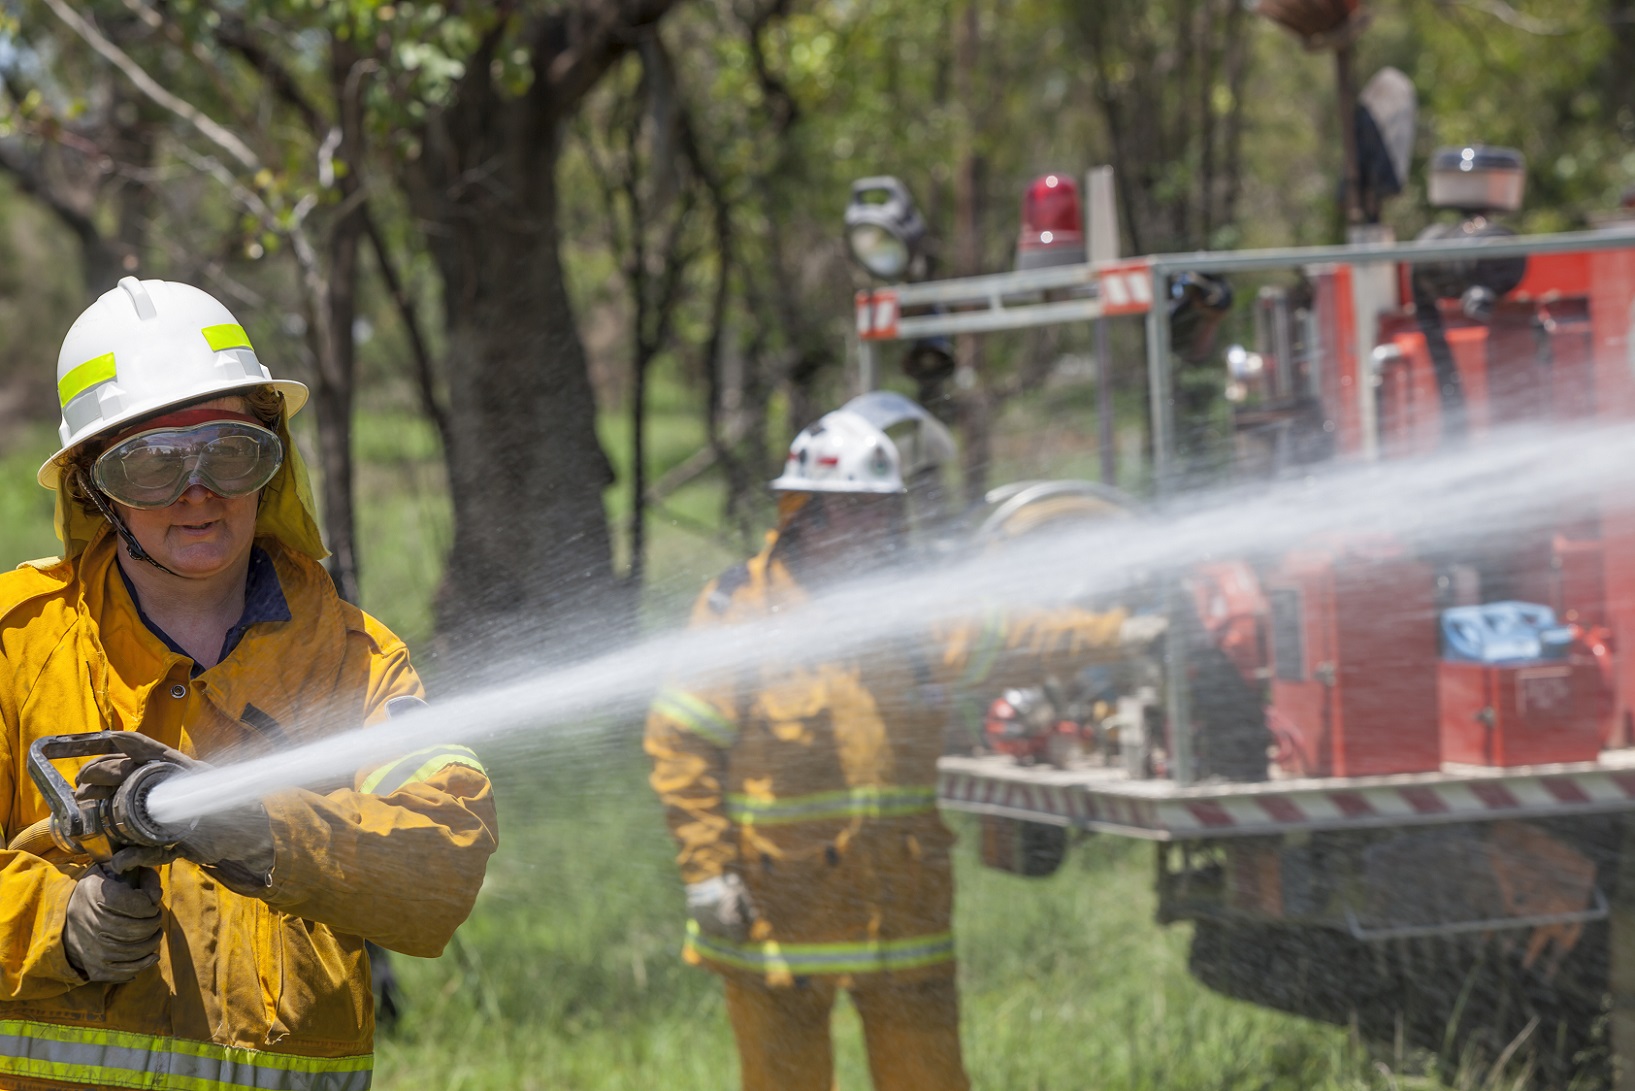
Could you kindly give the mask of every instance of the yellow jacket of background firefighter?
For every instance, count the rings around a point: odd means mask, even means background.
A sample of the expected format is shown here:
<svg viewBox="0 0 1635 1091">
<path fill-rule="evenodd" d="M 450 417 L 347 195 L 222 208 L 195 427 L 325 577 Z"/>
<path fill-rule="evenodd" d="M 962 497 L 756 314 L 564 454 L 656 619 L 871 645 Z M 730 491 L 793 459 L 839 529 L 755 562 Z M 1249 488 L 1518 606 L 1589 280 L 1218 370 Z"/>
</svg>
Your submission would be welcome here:
<svg viewBox="0 0 1635 1091">
<path fill-rule="evenodd" d="M 690 929 L 684 957 L 720 971 L 761 975 L 773 987 L 820 974 L 845 986 L 859 974 L 892 974 L 904 981 L 953 974 L 951 835 L 936 811 L 936 762 L 942 751 L 950 692 L 968 686 L 987 693 L 1013 675 L 1032 682 L 1069 664 L 1081 664 L 1115 647 L 1125 611 L 1061 610 L 1008 617 L 999 612 L 917 641 L 900 639 L 818 665 L 761 664 L 739 677 L 672 684 L 659 693 L 647 718 L 646 749 L 655 762 L 652 778 L 678 843 L 682 880 L 690 884 L 733 871 L 741 876 L 757 915 L 746 940 L 736 943 Z M 691 620 L 695 629 L 740 623 L 797 607 L 808 597 L 780 560 L 774 533 L 764 551 L 706 587 Z"/>
<path fill-rule="evenodd" d="M 164 938 L 159 963 L 124 984 L 87 983 L 66 958 L 62 939 L 65 911 L 80 867 L 49 852 L 0 851 L 0 1087 L 25 1090 L 83 1087 L 359 1089 L 370 1085 L 374 1010 L 364 938 L 418 957 L 438 955 L 472 906 L 498 829 L 489 783 L 476 756 L 464 748 L 434 746 L 310 790 L 286 790 L 266 798 L 277 858 L 264 896 L 240 896 L 185 859 L 162 867 Z M 253 625 L 225 660 L 197 674 L 144 625 L 118 569 L 109 525 L 59 498 L 58 525 L 68 558 L 30 564 L 0 577 L 0 822 L 8 841 L 49 811 L 24 770 L 28 747 L 40 736 L 104 730 L 139 731 L 207 762 L 282 750 L 366 723 L 389 732 L 387 702 L 423 692 L 404 645 L 381 624 L 340 599 L 324 569 L 303 468 L 293 454 L 266 491 L 256 541 L 272 560 L 291 619 Z"/>
</svg>

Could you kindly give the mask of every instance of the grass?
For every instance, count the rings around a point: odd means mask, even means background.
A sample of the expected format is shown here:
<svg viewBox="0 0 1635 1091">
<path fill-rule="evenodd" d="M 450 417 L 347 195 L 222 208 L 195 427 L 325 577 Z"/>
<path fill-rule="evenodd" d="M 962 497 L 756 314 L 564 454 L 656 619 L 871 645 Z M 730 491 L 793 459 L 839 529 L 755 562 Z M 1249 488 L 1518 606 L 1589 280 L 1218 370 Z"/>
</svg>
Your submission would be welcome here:
<svg viewBox="0 0 1635 1091">
<path fill-rule="evenodd" d="M 36 474 L 41 464 L 58 447 L 55 427 L 38 425 L 13 430 L 0 446 L 0 569 L 12 567 L 25 560 L 59 554 L 60 547 L 53 530 L 54 495 L 36 484 Z"/>
</svg>

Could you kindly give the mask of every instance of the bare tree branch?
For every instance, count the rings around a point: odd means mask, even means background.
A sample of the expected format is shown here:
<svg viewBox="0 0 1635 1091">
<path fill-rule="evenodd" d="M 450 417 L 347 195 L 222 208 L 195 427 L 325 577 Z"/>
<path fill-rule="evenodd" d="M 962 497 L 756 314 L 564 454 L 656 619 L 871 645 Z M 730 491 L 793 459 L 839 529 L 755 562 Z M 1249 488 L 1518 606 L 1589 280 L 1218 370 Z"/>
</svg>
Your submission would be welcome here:
<svg viewBox="0 0 1635 1091">
<path fill-rule="evenodd" d="M 315 137 L 330 130 L 333 124 L 305 95 L 293 75 L 242 21 L 224 17 L 215 30 L 216 40 L 223 46 L 243 58 L 260 76 L 275 96 L 295 110 Z"/>
<path fill-rule="evenodd" d="M 435 389 L 435 370 L 414 302 L 407 292 L 383 237 L 367 205 L 362 208 L 365 230 L 375 254 L 380 272 L 406 331 L 415 365 L 415 372 L 422 410 L 435 426 L 444 450 L 451 444 L 451 427 L 447 411 L 437 397 Z"/>
<path fill-rule="evenodd" d="M 790 4 L 788 0 L 773 0 L 748 19 L 746 39 L 759 86 L 770 104 L 775 118 L 774 130 L 779 136 L 792 127 L 799 118 L 799 106 L 787 84 L 773 72 L 767 62 L 762 41 L 762 34 L 774 19 L 788 17 Z"/>
<path fill-rule="evenodd" d="M 63 200 L 58 190 L 46 182 L 40 165 L 8 142 L 0 142 L 0 169 L 12 175 L 23 192 L 40 201 L 67 227 L 77 236 L 83 239 L 98 235 L 97 226 L 85 210 Z"/>
<path fill-rule="evenodd" d="M 158 105 L 190 124 L 201 134 L 251 171 L 260 171 L 262 167 L 259 157 L 235 135 L 163 87 L 126 53 L 103 35 L 64 0 L 43 0 L 47 7 L 92 49 L 119 70 L 143 93 Z"/>
<path fill-rule="evenodd" d="M 623 0 L 619 2 L 587 1 L 542 20 L 532 38 L 537 70 L 533 90 L 537 102 L 548 107 L 545 112 L 555 117 L 554 104 L 570 105 L 578 103 L 587 91 L 671 9 L 678 0 Z"/>
<path fill-rule="evenodd" d="M 1457 4 L 1477 10 L 1491 16 L 1508 25 L 1527 34 L 1544 37 L 1560 37 L 1572 33 L 1571 28 L 1559 23 L 1551 23 L 1518 11 L 1504 0 L 1452 0 Z"/>
</svg>

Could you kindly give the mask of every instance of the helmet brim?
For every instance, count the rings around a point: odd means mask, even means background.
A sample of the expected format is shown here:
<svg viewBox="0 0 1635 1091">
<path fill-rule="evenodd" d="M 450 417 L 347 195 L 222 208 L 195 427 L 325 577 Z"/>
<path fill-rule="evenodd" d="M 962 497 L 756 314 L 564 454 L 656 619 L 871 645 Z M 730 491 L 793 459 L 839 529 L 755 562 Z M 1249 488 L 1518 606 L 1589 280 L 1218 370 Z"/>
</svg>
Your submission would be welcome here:
<svg viewBox="0 0 1635 1091">
<path fill-rule="evenodd" d="M 775 492 L 799 492 L 866 495 L 904 495 L 908 491 L 904 485 L 872 484 L 840 480 L 828 481 L 816 481 L 805 478 L 792 479 L 781 477 L 769 483 L 769 487 Z"/>
</svg>

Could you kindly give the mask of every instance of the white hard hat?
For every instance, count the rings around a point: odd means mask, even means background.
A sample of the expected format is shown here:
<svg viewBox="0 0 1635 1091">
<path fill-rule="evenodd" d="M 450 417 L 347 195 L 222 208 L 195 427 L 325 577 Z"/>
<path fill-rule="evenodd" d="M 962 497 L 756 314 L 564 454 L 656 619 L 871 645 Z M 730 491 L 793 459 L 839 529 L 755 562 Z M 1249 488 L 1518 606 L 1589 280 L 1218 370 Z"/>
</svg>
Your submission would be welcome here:
<svg viewBox="0 0 1635 1091">
<path fill-rule="evenodd" d="M 268 385 L 284 393 L 287 417 L 300 408 L 308 397 L 303 383 L 274 379 L 258 359 L 242 326 L 225 306 L 203 290 L 182 283 L 126 277 L 84 311 L 66 334 L 57 364 L 57 386 L 62 415 L 59 431 L 62 447 L 39 468 L 38 481 L 47 488 L 58 488 L 62 456 L 89 439 L 114 431 L 123 424 L 176 405 Z"/>
<path fill-rule="evenodd" d="M 777 491 L 877 494 L 905 494 L 908 484 L 927 471 L 937 471 L 954 459 L 955 445 L 946 428 L 919 405 L 900 394 L 877 390 L 858 397 L 804 429 L 793 441 L 782 475 L 770 484 Z"/>
</svg>

